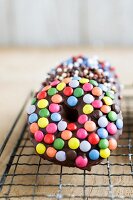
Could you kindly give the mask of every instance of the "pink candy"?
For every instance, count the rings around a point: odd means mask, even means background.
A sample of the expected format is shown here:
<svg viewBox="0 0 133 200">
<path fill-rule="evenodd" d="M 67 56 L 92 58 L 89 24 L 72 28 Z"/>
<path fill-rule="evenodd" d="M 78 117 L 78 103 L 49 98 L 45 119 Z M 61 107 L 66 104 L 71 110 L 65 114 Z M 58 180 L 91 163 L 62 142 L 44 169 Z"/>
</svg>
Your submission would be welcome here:
<svg viewBox="0 0 133 200">
<path fill-rule="evenodd" d="M 85 83 L 83 86 L 83 90 L 86 91 L 91 91 L 93 87 L 93 85 L 89 83 Z"/>
<path fill-rule="evenodd" d="M 78 121 L 80 124 L 84 124 L 88 119 L 88 116 L 84 114 L 82 115 L 80 115 L 78 119 Z"/>
<path fill-rule="evenodd" d="M 88 163 L 88 159 L 86 157 L 78 156 L 75 161 L 75 163 L 77 167 L 82 168 L 86 167 Z"/>
<path fill-rule="evenodd" d="M 52 84 L 49 85 L 53 86 L 55 86 L 61 81 L 58 80 L 56 80 L 50 83 Z"/>
<path fill-rule="evenodd" d="M 92 102 L 92 106 L 95 108 L 101 108 L 103 104 L 101 100 L 95 100 Z"/>
<path fill-rule="evenodd" d="M 79 139 L 85 139 L 88 135 L 87 131 L 85 129 L 81 128 L 79 130 L 78 128 L 77 134 L 76 134 Z"/>
<path fill-rule="evenodd" d="M 107 126 L 107 131 L 112 135 L 116 134 L 117 130 L 117 128 L 115 124 L 113 123 L 109 123 Z"/>
<path fill-rule="evenodd" d="M 41 142 L 43 140 L 44 136 L 42 131 L 36 131 L 34 135 L 35 139 L 37 142 Z"/>
<path fill-rule="evenodd" d="M 49 108 L 50 112 L 59 112 L 60 108 L 61 107 L 57 104 L 54 103 L 50 104 Z"/>
<path fill-rule="evenodd" d="M 55 133 L 57 130 L 57 125 L 55 123 L 51 123 L 47 125 L 49 126 L 46 127 L 46 131 L 49 133 Z"/>
</svg>

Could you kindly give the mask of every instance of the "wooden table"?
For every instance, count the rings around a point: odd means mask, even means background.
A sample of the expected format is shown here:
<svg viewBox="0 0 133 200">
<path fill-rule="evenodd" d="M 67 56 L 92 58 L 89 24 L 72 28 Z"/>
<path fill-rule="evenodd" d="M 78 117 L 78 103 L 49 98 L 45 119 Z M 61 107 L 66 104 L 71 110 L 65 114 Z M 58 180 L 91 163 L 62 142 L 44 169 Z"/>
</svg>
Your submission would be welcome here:
<svg viewBox="0 0 133 200">
<path fill-rule="evenodd" d="M 0 48 L 0 89 L 1 93 L 0 104 L 0 145 L 3 141 L 23 103 L 27 95 L 31 90 L 39 88 L 39 84 L 45 79 L 46 74 L 50 69 L 52 67 L 64 60 L 72 55 L 76 55 L 81 54 L 92 56 L 93 55 L 99 55 L 100 58 L 104 58 L 111 62 L 117 69 L 118 74 L 120 75 L 120 79 L 123 84 L 131 84 L 133 81 L 132 75 L 133 73 L 133 48 L 119 49 L 121 48 L 90 48 L 88 47 L 62 48 L 56 47 L 58 48 L 38 48 L 34 49 L 28 48 Z M 0 171 L 2 171 L 5 164 L 8 158 L 8 155 L 11 151 L 14 144 L 14 138 L 6 151 L 4 155 L 4 161 L 0 159 Z M 15 138 L 17 141 L 17 130 Z M 20 127 L 23 125 L 20 123 Z"/>
</svg>

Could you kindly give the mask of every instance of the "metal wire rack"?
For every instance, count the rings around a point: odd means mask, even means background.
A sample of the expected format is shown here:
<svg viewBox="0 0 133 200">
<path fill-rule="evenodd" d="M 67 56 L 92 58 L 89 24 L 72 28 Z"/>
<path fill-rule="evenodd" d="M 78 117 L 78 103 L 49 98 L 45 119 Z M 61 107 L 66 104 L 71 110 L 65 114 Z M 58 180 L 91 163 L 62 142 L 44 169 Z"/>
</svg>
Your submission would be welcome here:
<svg viewBox="0 0 133 200">
<path fill-rule="evenodd" d="M 80 199 L 86 200 L 91 199 L 133 199 L 133 130 L 133 97 L 129 96 L 124 96 L 122 105 L 124 120 L 124 128 L 123 135 L 121 136 L 117 150 L 112 153 L 109 159 L 105 160 L 100 164 L 92 168 L 91 172 L 74 168 L 62 167 L 41 159 L 37 156 L 28 136 L 27 125 L 25 121 L 23 128 L 19 133 L 19 138 L 16 145 L 13 150 L 4 172 L 1 177 L 0 184 L 0 199 L 47 199 L 59 199 L 57 200 L 66 199 L 71 199 L 75 200 Z M 22 119 L 22 113 L 25 109 L 28 99 L 27 99 L 23 106 L 5 140 L 0 150 L 0 155 L 2 155 L 10 137 L 14 129 L 18 122 L 18 119 Z"/>
</svg>

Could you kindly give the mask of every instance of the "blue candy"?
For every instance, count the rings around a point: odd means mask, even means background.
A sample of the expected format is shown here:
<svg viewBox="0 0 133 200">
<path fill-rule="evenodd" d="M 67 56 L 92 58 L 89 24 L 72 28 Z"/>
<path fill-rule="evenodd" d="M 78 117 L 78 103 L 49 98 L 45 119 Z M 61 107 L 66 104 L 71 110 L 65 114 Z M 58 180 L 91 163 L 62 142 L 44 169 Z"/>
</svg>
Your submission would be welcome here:
<svg viewBox="0 0 133 200">
<path fill-rule="evenodd" d="M 97 131 L 97 133 L 99 137 L 105 139 L 103 138 L 107 138 L 108 134 L 107 130 L 104 128 L 99 128 Z"/>
<path fill-rule="evenodd" d="M 118 119 L 117 118 L 116 125 L 118 129 L 122 129 L 123 127 L 123 123 L 122 119 Z"/>
<path fill-rule="evenodd" d="M 80 80 L 81 78 L 82 77 L 75 76 L 71 79 L 74 80 Z"/>
<path fill-rule="evenodd" d="M 91 150 L 88 154 L 88 157 L 92 160 L 97 160 L 99 157 L 99 151 L 95 149 Z"/>
<path fill-rule="evenodd" d="M 98 86 L 105 92 L 107 92 L 108 88 L 103 84 L 99 84 Z"/>
<path fill-rule="evenodd" d="M 89 59 L 85 58 L 83 60 L 84 65 L 87 67 L 89 66 L 88 60 Z"/>
<path fill-rule="evenodd" d="M 68 105 L 72 107 L 75 106 L 76 106 L 76 105 L 78 101 L 76 97 L 72 96 L 70 96 L 67 100 Z"/>
<path fill-rule="evenodd" d="M 70 59 L 69 59 L 66 61 L 67 65 L 71 64 L 73 61 L 71 57 Z"/>
<path fill-rule="evenodd" d="M 58 113 L 55 113 L 51 114 L 51 119 L 56 122 L 60 121 L 61 119 L 61 115 Z"/>
<path fill-rule="evenodd" d="M 29 122 L 32 123 L 37 121 L 38 119 L 38 115 L 35 113 L 34 113 L 30 115 L 29 118 Z"/>
</svg>

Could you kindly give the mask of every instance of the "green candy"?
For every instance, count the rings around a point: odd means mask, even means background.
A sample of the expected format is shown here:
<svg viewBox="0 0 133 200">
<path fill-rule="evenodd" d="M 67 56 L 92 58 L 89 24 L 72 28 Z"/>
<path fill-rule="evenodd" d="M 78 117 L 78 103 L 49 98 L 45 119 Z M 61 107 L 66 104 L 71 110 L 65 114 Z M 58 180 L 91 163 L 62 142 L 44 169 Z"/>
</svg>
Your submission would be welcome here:
<svg viewBox="0 0 133 200">
<path fill-rule="evenodd" d="M 74 91 L 74 96 L 77 97 L 81 97 L 84 93 L 83 89 L 80 88 L 76 88 Z"/>
<path fill-rule="evenodd" d="M 101 139 L 98 145 L 99 145 L 99 148 L 104 149 L 106 149 L 109 145 L 109 143 L 107 139 Z"/>
<path fill-rule="evenodd" d="M 48 117 L 50 114 L 48 110 L 49 109 L 44 108 L 45 109 L 42 109 L 39 111 L 39 115 L 42 117 Z"/>
<path fill-rule="evenodd" d="M 57 92 L 56 88 L 50 88 L 48 91 L 48 95 L 52 96 L 57 93 Z"/>
<path fill-rule="evenodd" d="M 63 148 L 64 146 L 64 140 L 60 139 L 62 138 L 58 138 L 56 139 L 55 140 L 53 145 L 55 148 L 55 149 L 59 150 Z"/>
<path fill-rule="evenodd" d="M 34 97 L 31 102 L 32 105 L 35 104 L 35 103 L 37 99 Z"/>
<path fill-rule="evenodd" d="M 114 122 L 115 121 L 117 120 L 117 115 L 114 111 L 110 111 L 108 114 L 108 116 L 109 120 Z"/>
<path fill-rule="evenodd" d="M 114 96 L 113 91 L 107 91 L 106 94 L 106 96 L 111 97 L 109 98 L 114 99 Z"/>
<path fill-rule="evenodd" d="M 98 83 L 94 80 L 93 79 L 89 81 L 92 85 L 97 86 L 98 86 Z"/>
</svg>

